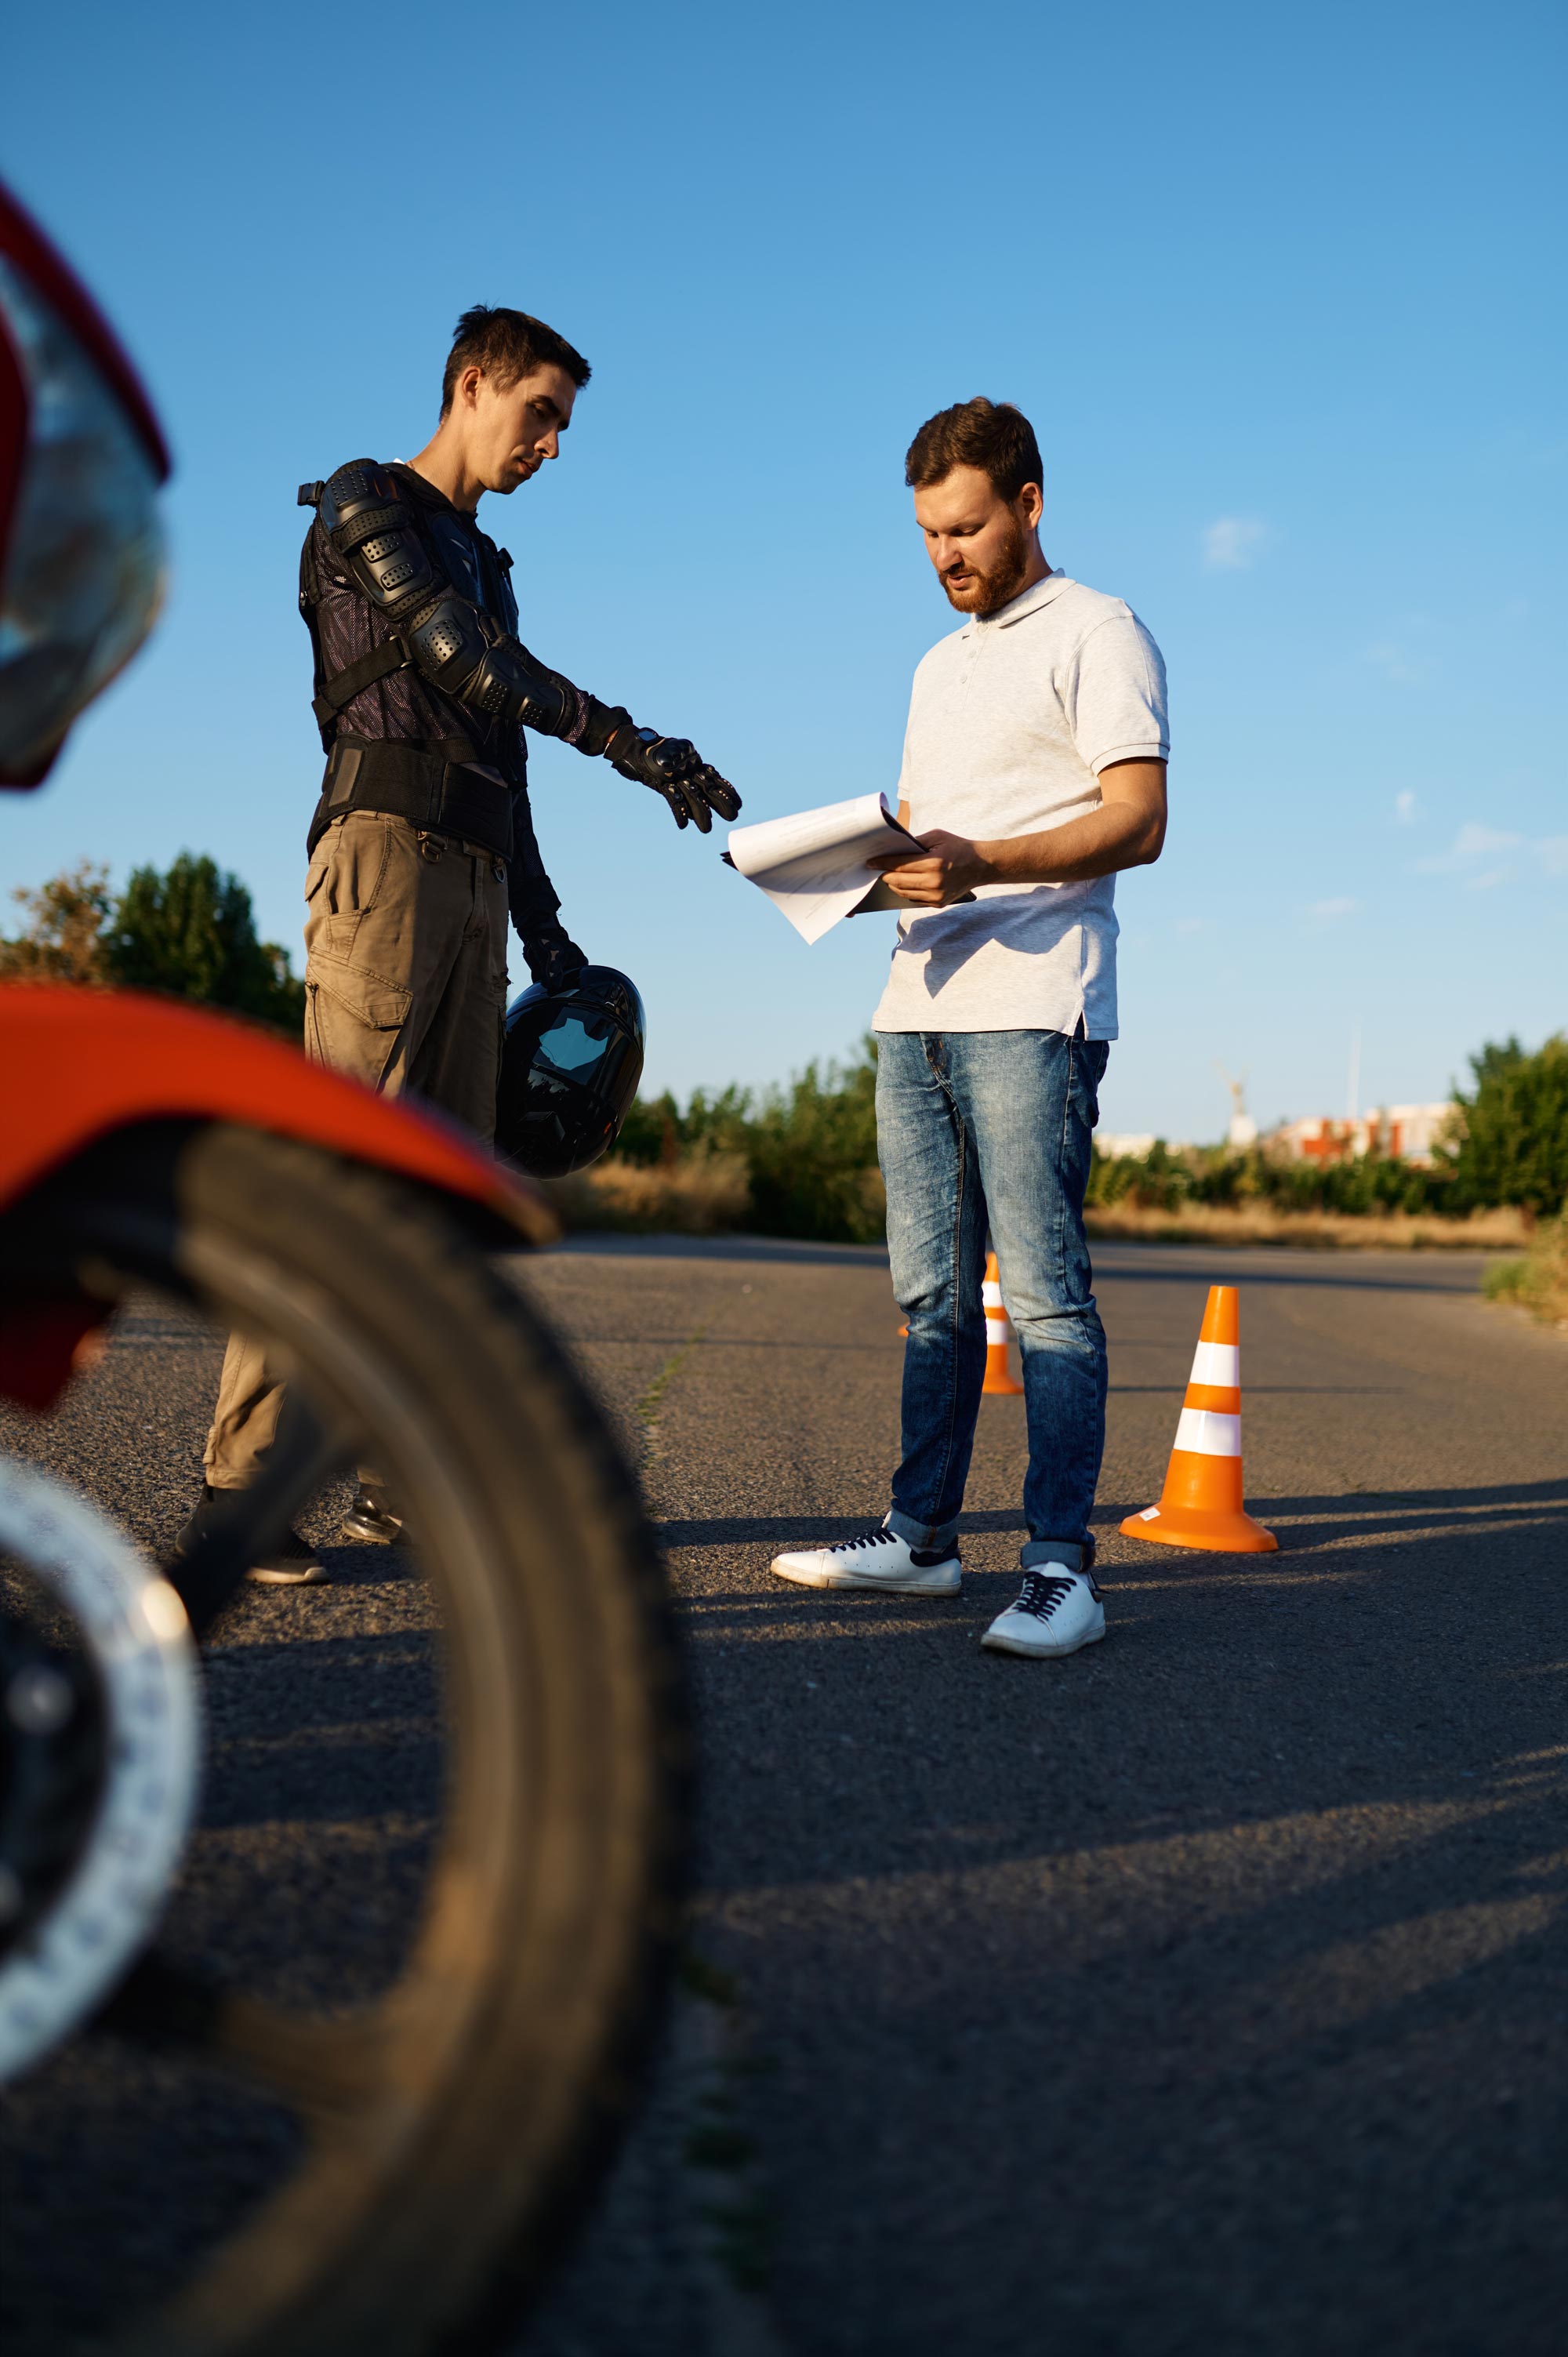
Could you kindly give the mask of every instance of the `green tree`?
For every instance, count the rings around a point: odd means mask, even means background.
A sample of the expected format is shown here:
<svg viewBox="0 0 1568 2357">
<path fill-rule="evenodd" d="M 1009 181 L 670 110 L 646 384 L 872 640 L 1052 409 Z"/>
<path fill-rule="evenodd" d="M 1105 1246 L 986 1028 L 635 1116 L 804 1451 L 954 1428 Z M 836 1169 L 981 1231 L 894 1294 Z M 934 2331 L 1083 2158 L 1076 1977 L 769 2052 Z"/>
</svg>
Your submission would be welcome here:
<svg viewBox="0 0 1568 2357">
<path fill-rule="evenodd" d="M 1531 1055 L 1516 1039 L 1488 1044 L 1470 1060 L 1475 1085 L 1469 1092 L 1455 1090 L 1463 1126 L 1446 1157 L 1452 1169 L 1455 1192 L 1466 1207 L 1519 1204 L 1547 1217 L 1562 1211 L 1568 1199 L 1568 1036 L 1557 1033 Z"/>
<path fill-rule="evenodd" d="M 875 1100 L 875 1043 L 868 1035 L 857 1057 L 845 1065 L 812 1063 L 784 1088 L 770 1088 L 758 1094 L 735 1084 L 714 1093 L 696 1090 L 682 1110 L 671 1093 L 637 1103 L 623 1127 L 618 1150 L 624 1158 L 648 1166 L 674 1164 L 679 1157 L 710 1152 L 740 1155 L 748 1166 L 751 1200 L 748 1223 L 763 1233 L 844 1242 L 875 1241 L 885 1232 L 885 1200 L 876 1162 Z"/>
<path fill-rule="evenodd" d="M 304 985 L 292 973 L 285 949 L 258 940 L 249 891 L 234 875 L 220 871 L 210 857 L 180 853 L 165 875 L 151 866 L 134 868 L 102 937 L 103 963 L 110 977 L 120 985 L 195 1000 L 297 1033 L 304 1018 Z"/>
<path fill-rule="evenodd" d="M 249 891 L 233 875 L 221 872 L 210 857 L 181 853 L 165 875 L 149 866 L 134 870 L 119 900 L 111 900 L 107 869 L 87 861 L 37 888 L 14 892 L 28 920 L 16 938 L 0 940 L 0 979 L 117 985 L 177 996 L 252 1017 L 298 1036 L 303 1022 L 304 991 L 282 946 L 258 941 Z"/>
<path fill-rule="evenodd" d="M 846 1066 L 811 1064 L 783 1090 L 768 1092 L 753 1122 L 749 1150 L 753 1201 L 762 1232 L 848 1242 L 878 1240 L 885 1230 L 885 1200 L 876 1166 L 875 1046 L 868 1039 L 858 1060 Z"/>
<path fill-rule="evenodd" d="M 86 861 L 34 889 L 17 888 L 11 897 L 24 909 L 27 920 L 18 936 L 0 941 L 0 979 L 103 984 L 108 978 L 103 961 L 102 933 L 110 910 L 108 870 Z"/>
</svg>

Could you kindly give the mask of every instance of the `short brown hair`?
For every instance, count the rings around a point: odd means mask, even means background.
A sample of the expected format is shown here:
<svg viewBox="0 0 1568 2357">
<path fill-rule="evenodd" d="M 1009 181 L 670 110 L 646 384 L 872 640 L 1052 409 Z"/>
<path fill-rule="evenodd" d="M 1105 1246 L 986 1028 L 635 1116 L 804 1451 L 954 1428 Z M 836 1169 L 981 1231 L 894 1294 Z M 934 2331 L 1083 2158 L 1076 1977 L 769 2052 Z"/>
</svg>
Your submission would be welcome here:
<svg viewBox="0 0 1568 2357">
<path fill-rule="evenodd" d="M 906 455 L 906 483 L 920 489 L 940 482 L 959 465 L 970 465 L 985 472 L 1000 497 L 1014 503 L 1028 482 L 1043 485 L 1043 466 L 1036 435 L 1030 423 L 1015 406 L 980 396 L 936 413 L 920 426 Z"/>
<path fill-rule="evenodd" d="M 456 382 L 466 369 L 475 364 L 505 388 L 545 365 L 559 367 L 580 390 L 592 374 L 588 361 L 557 332 L 534 317 L 512 308 L 478 305 L 467 309 L 457 321 L 443 379 L 441 415 L 445 418 L 451 406 Z"/>
</svg>

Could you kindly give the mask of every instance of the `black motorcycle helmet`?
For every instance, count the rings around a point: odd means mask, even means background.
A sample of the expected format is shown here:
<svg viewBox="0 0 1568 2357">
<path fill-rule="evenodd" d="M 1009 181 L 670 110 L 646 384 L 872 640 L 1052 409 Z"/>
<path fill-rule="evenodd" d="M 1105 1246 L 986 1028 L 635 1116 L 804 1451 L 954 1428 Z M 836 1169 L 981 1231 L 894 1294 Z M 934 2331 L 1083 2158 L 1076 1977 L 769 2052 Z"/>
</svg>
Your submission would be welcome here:
<svg viewBox="0 0 1568 2357">
<path fill-rule="evenodd" d="M 497 1140 L 499 1149 L 530 1175 L 543 1178 L 566 1176 L 591 1164 L 612 1146 L 637 1092 L 644 1061 L 645 1017 L 639 993 L 627 975 L 607 966 L 588 964 L 554 989 L 537 983 L 517 996 L 508 1009 L 498 1099 Z"/>
</svg>

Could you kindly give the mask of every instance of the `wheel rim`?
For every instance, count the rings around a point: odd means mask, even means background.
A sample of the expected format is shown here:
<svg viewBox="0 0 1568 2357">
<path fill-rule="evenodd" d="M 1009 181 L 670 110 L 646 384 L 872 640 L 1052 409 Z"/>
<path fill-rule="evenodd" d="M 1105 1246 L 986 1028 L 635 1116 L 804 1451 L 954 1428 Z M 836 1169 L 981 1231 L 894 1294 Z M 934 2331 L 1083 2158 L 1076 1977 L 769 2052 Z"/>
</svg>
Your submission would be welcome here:
<svg viewBox="0 0 1568 2357">
<path fill-rule="evenodd" d="M 185 1610 L 176 1591 L 105 1516 L 46 1471 L 0 1458 L 0 1550 L 24 1571 L 78 1632 L 92 1677 L 94 1726 L 85 1736 L 102 1753 L 98 1801 L 85 1840 L 39 1917 L 0 1957 L 0 2082 L 18 2076 L 85 2019 L 122 1975 L 158 1920 L 193 1819 L 198 1793 L 200 1731 L 198 1662 Z M 21 1695 L 5 1700 L 12 1716 L 27 1716 Z"/>
</svg>

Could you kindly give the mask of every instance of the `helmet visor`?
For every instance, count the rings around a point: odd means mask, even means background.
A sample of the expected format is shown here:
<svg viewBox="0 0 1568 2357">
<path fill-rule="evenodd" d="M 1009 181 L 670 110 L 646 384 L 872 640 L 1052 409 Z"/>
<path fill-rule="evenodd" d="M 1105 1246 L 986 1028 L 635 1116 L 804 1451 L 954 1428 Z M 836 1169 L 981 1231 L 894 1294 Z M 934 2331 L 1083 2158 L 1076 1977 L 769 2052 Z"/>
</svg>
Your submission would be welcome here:
<svg viewBox="0 0 1568 2357">
<path fill-rule="evenodd" d="M 640 998 L 628 978 L 613 969 L 589 965 L 557 992 L 536 984 L 515 998 L 508 1012 L 498 1095 L 497 1142 L 501 1151 L 535 1177 L 560 1178 L 585 1168 L 612 1147 L 637 1090 L 643 1065 L 644 1019 Z"/>
</svg>

